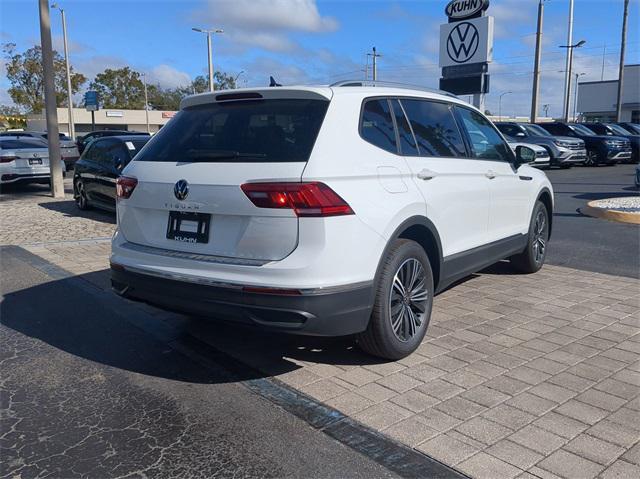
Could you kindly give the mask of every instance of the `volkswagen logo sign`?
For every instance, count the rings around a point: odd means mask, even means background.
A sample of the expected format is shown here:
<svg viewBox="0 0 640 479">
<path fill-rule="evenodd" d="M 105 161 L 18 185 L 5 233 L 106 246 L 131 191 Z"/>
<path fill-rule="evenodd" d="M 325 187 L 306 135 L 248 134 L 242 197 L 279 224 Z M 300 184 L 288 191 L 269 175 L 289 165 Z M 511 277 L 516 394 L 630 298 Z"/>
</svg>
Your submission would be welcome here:
<svg viewBox="0 0 640 479">
<path fill-rule="evenodd" d="M 183 200 L 187 198 L 189 191 L 189 185 L 187 181 L 183 179 L 180 179 L 174 186 L 174 193 L 175 197 L 179 200 Z"/>
<path fill-rule="evenodd" d="M 33 157 L 35 158 L 39 158 L 39 154 L 37 153 L 33 153 Z"/>
<path fill-rule="evenodd" d="M 464 63 L 470 60 L 474 56 L 478 49 L 479 45 L 479 33 L 477 29 L 472 23 L 466 22 L 461 22 L 452 29 L 447 39 L 447 53 L 450 59 L 457 63 Z"/>
</svg>

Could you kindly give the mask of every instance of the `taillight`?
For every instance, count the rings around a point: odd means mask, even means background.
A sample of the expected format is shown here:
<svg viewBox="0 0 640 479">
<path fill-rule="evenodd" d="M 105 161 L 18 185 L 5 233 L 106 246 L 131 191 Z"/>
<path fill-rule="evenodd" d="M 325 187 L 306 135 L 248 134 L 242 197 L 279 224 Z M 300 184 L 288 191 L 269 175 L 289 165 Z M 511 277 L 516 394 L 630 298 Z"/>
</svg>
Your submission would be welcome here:
<svg viewBox="0 0 640 479">
<path fill-rule="evenodd" d="M 117 177 L 116 185 L 116 189 L 117 197 L 126 199 L 130 197 L 138 183 L 137 179 L 129 177 L 123 176 Z"/>
<path fill-rule="evenodd" d="M 260 208 L 282 208 L 293 209 L 296 215 L 300 217 L 321 217 L 347 215 L 354 214 L 353 210 L 341 197 L 325 184 L 318 182 L 308 182 L 306 183 L 250 183 L 242 184 L 241 188 L 254 205 Z"/>
<path fill-rule="evenodd" d="M 13 161 L 17 159 L 17 156 L 13 155 L 8 155 L 4 156 L 0 156 L 0 163 L 8 163 Z"/>
</svg>

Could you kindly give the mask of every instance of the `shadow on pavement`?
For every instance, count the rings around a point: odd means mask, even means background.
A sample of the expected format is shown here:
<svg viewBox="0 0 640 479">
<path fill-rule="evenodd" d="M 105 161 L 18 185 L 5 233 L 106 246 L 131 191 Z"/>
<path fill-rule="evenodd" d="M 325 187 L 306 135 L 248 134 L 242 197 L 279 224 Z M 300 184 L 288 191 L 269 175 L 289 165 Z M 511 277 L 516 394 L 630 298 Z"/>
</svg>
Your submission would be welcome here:
<svg viewBox="0 0 640 479">
<path fill-rule="evenodd" d="M 632 196 L 637 196 L 637 192 L 632 192 L 626 193 L 619 191 L 615 192 L 596 192 L 582 193 L 574 194 L 574 198 L 579 199 L 587 200 L 587 201 L 603 199 L 621 197 Z M 557 192 L 566 194 L 568 192 Z"/>
<path fill-rule="evenodd" d="M 116 224 L 116 218 L 115 214 L 105 211 L 97 209 L 92 209 L 83 211 L 78 208 L 73 200 L 63 200 L 65 201 L 45 202 L 39 203 L 39 206 L 49 210 L 61 213 L 68 217 L 79 217 L 110 224 Z"/>
</svg>

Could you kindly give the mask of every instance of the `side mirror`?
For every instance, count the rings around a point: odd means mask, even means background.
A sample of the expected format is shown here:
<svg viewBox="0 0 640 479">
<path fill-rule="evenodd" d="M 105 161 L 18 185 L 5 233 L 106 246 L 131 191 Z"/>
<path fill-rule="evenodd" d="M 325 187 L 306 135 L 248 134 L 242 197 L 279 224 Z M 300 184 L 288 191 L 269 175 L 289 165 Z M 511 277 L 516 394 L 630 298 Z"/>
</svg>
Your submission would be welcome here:
<svg viewBox="0 0 640 479">
<path fill-rule="evenodd" d="M 524 145 L 520 145 L 516 147 L 515 155 L 516 153 L 516 162 L 515 166 L 518 167 L 523 164 L 526 164 L 534 162 L 536 157 L 536 152 L 532 149 Z"/>
<path fill-rule="evenodd" d="M 517 132 L 515 136 L 519 138 L 523 138 L 526 137 L 525 133 L 521 132 Z"/>
</svg>

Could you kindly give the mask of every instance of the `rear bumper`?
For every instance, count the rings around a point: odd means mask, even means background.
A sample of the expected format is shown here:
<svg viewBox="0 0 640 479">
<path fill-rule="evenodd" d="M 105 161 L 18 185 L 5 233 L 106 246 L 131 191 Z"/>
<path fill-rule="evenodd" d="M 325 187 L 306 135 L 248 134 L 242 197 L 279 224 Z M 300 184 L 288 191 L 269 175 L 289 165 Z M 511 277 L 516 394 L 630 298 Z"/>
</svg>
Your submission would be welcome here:
<svg viewBox="0 0 640 479">
<path fill-rule="evenodd" d="M 167 310 L 254 325 L 266 329 L 304 335 L 325 336 L 343 336 L 365 331 L 372 310 L 373 284 L 362 284 L 309 292 L 303 291 L 299 294 L 269 294 L 244 291 L 242 286 L 233 284 L 217 285 L 202 284 L 171 278 L 162 277 L 112 264 L 111 273 L 112 288 L 120 295 L 130 299 L 142 301 Z"/>
<path fill-rule="evenodd" d="M 0 176 L 0 184 L 7 184 L 19 182 L 44 182 L 49 181 L 50 175 L 47 171 L 47 173 L 20 174 L 7 173 Z"/>
</svg>

